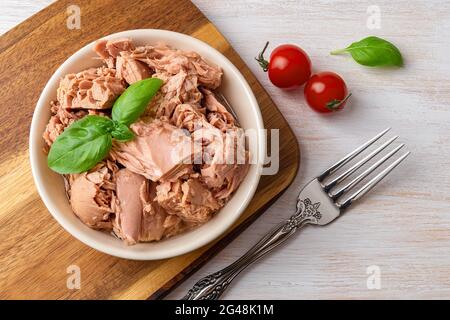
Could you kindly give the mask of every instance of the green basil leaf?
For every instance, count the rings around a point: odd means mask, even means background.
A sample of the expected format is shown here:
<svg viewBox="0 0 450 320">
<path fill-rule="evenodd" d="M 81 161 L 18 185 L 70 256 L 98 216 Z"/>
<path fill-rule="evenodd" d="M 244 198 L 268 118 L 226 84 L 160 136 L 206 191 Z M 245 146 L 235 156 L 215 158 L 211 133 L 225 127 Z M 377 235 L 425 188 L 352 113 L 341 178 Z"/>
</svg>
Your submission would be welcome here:
<svg viewBox="0 0 450 320">
<path fill-rule="evenodd" d="M 111 133 L 112 136 L 117 140 L 123 142 L 128 141 L 134 138 L 134 133 L 125 125 L 121 123 L 115 122 L 114 123 L 114 128 Z"/>
<path fill-rule="evenodd" d="M 332 51 L 331 54 L 341 54 L 346 52 L 350 53 L 353 59 L 358 63 L 362 65 L 374 67 L 377 66 L 403 66 L 403 58 L 398 48 L 391 43 L 383 39 L 374 36 L 370 36 L 352 44 L 344 49 Z"/>
<path fill-rule="evenodd" d="M 100 118 L 102 119 L 96 120 L 91 120 L 91 124 L 92 124 L 97 127 L 97 128 L 103 132 L 108 132 L 108 133 L 112 132 L 115 127 L 115 123 L 111 120 L 109 118 L 101 117 Z M 107 121 L 104 120 L 106 119 Z"/>
<path fill-rule="evenodd" d="M 122 124 L 129 125 L 138 119 L 140 115 L 144 112 L 150 101 L 155 95 L 163 83 L 163 81 L 157 78 L 149 78 L 136 82 L 129 86 L 115 102 L 112 109 L 112 119 Z"/>
<path fill-rule="evenodd" d="M 79 120 L 75 121 L 72 125 L 65 129 L 63 133 L 59 135 L 52 145 L 47 159 L 49 168 L 61 174 L 80 173 L 88 170 L 95 166 L 100 161 L 104 159 L 108 154 L 112 145 L 112 141 L 110 132 L 113 128 L 113 123 L 109 118 L 93 115 L 89 115 Z"/>
</svg>

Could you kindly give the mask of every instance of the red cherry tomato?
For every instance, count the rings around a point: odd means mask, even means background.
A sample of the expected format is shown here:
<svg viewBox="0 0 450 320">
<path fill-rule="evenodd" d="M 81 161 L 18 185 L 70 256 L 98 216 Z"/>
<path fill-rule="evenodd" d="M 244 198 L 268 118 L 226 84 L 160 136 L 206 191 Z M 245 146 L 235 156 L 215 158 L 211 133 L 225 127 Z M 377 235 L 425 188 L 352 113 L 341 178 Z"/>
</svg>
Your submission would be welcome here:
<svg viewBox="0 0 450 320">
<path fill-rule="evenodd" d="M 311 62 L 306 52 L 297 46 L 288 44 L 282 45 L 279 46 L 272 51 L 269 61 L 265 60 L 263 56 L 269 42 L 267 42 L 263 50 L 256 59 L 262 67 L 264 71 L 268 71 L 268 75 L 271 82 L 276 86 L 280 88 L 294 88 L 303 85 L 309 78 L 311 74 Z"/>
<path fill-rule="evenodd" d="M 324 113 L 341 110 L 345 105 L 348 99 L 352 95 L 347 93 L 347 87 L 343 79 L 335 73 L 331 72 L 322 72 L 312 76 L 305 86 L 304 90 L 305 98 L 309 106 L 316 111 Z"/>
</svg>

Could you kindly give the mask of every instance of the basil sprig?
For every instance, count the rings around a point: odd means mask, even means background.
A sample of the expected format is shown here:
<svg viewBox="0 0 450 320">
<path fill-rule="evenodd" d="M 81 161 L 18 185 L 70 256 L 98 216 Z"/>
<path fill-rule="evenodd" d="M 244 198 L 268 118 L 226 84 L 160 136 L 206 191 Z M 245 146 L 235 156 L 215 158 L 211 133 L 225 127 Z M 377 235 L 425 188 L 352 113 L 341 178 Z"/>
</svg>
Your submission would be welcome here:
<svg viewBox="0 0 450 320">
<path fill-rule="evenodd" d="M 93 115 L 89 115 L 75 122 L 67 128 L 57 138 L 52 145 L 47 158 L 48 166 L 53 170 L 61 174 L 80 173 L 89 170 L 108 155 L 112 145 L 112 138 L 118 141 L 124 142 L 132 139 L 135 136 L 128 126 L 137 120 L 142 114 L 163 83 L 162 80 L 155 78 L 149 78 L 134 83 L 127 88 L 115 102 L 112 109 L 112 119 L 105 117 Z"/>
<path fill-rule="evenodd" d="M 136 121 L 145 110 L 150 101 L 160 88 L 163 82 L 162 80 L 155 78 L 150 78 L 133 83 L 115 102 L 112 109 L 112 119 L 127 126 Z"/>
<path fill-rule="evenodd" d="M 111 128 L 109 119 L 101 116 L 89 115 L 75 122 L 60 135 L 58 137 L 52 145 L 48 157 L 48 166 L 53 170 L 59 173 L 77 173 L 89 170 L 108 154 L 111 147 L 112 141 L 109 129 Z"/>
<path fill-rule="evenodd" d="M 357 42 L 355 42 L 346 48 L 333 51 L 330 54 L 334 55 L 346 53 L 350 53 L 353 59 L 358 63 L 362 65 L 374 67 L 383 66 L 397 66 L 399 67 L 403 65 L 403 58 L 398 48 L 388 41 L 378 37 L 370 36 Z"/>
<path fill-rule="evenodd" d="M 113 131 L 112 129 L 111 134 L 116 140 L 123 142 L 130 140 L 134 137 L 134 135 L 132 131 L 124 124 L 116 122 L 112 122 L 114 123 Z"/>
</svg>

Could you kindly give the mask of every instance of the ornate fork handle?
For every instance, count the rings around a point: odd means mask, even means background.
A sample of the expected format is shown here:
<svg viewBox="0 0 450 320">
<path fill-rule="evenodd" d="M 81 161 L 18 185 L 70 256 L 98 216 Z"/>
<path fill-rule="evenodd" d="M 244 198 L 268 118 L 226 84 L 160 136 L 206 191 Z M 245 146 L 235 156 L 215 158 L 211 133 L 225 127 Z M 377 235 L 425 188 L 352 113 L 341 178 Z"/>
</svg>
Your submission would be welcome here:
<svg viewBox="0 0 450 320">
<path fill-rule="evenodd" d="M 298 200 L 296 213 L 287 220 L 281 223 L 274 228 L 240 258 L 227 267 L 219 271 L 209 275 L 201 279 L 191 288 L 183 299 L 186 300 L 214 300 L 219 298 L 224 292 L 235 277 L 248 266 L 266 254 L 279 245 L 283 243 L 299 229 L 308 224 L 316 224 L 321 217 L 320 213 L 317 209 L 319 204 L 312 204 L 309 199 Z"/>
</svg>

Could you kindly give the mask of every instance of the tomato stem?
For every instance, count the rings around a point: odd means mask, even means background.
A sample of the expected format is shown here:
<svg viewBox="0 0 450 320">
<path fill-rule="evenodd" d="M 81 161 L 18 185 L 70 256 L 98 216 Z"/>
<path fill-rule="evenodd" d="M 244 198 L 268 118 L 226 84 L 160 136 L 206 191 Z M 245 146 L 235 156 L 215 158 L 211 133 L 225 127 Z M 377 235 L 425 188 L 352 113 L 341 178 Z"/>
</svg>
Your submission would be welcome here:
<svg viewBox="0 0 450 320">
<path fill-rule="evenodd" d="M 353 93 L 349 93 L 345 98 L 341 100 L 337 99 L 334 99 L 328 102 L 326 105 L 327 108 L 332 111 L 336 111 L 349 99 L 352 94 Z"/>
<path fill-rule="evenodd" d="M 255 57 L 255 60 L 258 61 L 259 64 L 262 68 L 264 72 L 267 72 L 268 70 L 269 61 L 268 61 L 264 58 L 264 54 L 269 44 L 269 41 L 267 41 L 262 51 L 259 53 L 258 57 Z"/>
</svg>

